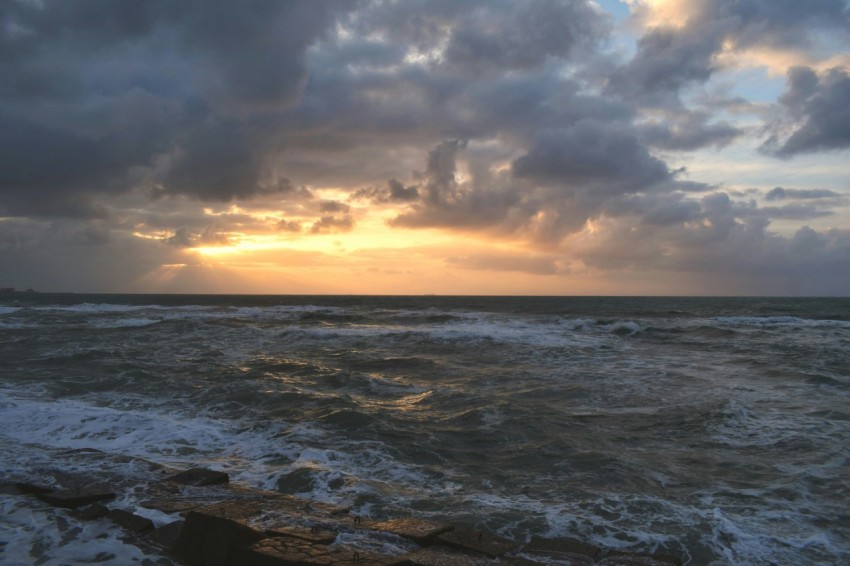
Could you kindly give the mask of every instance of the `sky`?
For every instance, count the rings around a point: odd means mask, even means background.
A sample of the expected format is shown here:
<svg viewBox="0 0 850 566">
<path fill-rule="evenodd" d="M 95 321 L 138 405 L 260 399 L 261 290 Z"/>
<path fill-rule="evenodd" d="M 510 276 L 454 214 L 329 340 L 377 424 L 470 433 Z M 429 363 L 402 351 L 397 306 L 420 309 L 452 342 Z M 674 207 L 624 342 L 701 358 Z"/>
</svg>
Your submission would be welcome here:
<svg viewBox="0 0 850 566">
<path fill-rule="evenodd" d="M 0 0 L 0 286 L 49 291 L 163 293 L 609 295 L 850 295 L 850 4 L 845 0 L 187 0 Z"/>
</svg>

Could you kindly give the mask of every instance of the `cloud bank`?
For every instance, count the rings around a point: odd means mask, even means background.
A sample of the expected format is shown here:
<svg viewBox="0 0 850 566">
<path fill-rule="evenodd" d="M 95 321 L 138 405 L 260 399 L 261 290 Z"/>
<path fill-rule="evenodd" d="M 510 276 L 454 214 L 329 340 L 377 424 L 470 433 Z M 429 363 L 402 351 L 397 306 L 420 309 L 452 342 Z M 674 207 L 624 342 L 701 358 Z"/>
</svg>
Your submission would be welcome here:
<svg viewBox="0 0 850 566">
<path fill-rule="evenodd" d="M 746 151 L 781 168 L 810 159 L 845 160 L 850 143 L 850 69 L 842 58 L 850 42 L 850 8 L 845 0 L 740 0 L 631 1 L 629 22 L 619 22 L 592 0 L 349 1 L 285 0 L 150 2 L 8 0 L 0 10 L 0 277 L 22 286 L 63 286 L 96 290 L 124 290 L 143 272 L 184 261 L 187 249 L 239 246 L 242 241 L 287 242 L 296 247 L 332 234 L 344 241 L 380 223 L 397 233 L 433 229 L 455 235 L 459 252 L 441 255 L 446 268 L 473 271 L 515 271 L 535 277 L 568 277 L 581 273 L 624 278 L 649 273 L 684 274 L 719 281 L 731 292 L 848 294 L 850 248 L 846 170 L 811 185 L 766 181 L 760 186 L 742 186 L 731 171 L 721 184 L 691 173 L 707 159 Z M 746 72 L 767 69 L 785 85 L 773 100 L 745 89 L 722 102 L 718 94 Z M 462 252 L 467 237 L 493 243 L 490 251 Z M 110 257 L 129 264 L 114 274 Z"/>
</svg>

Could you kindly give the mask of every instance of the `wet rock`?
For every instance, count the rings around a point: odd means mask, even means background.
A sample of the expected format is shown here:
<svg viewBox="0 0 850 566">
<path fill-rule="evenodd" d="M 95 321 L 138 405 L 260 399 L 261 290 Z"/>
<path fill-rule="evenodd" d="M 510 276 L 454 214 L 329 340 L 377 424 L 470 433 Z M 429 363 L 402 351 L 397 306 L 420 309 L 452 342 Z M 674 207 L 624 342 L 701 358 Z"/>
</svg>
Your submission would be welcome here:
<svg viewBox="0 0 850 566">
<path fill-rule="evenodd" d="M 333 543 L 338 536 L 338 532 L 316 527 L 310 528 L 293 525 L 265 530 L 265 534 L 271 537 L 276 537 L 293 538 L 319 545 L 327 545 Z"/>
<path fill-rule="evenodd" d="M 139 504 L 146 509 L 152 509 L 171 514 L 176 513 L 185 513 L 194 509 L 209 505 L 215 502 L 209 500 L 189 499 L 155 499 L 145 500 Z"/>
<path fill-rule="evenodd" d="M 295 565 L 344 566 L 356 565 L 399 566 L 411 563 L 404 558 L 383 556 L 363 551 L 359 551 L 342 547 L 331 547 L 316 545 L 296 539 L 269 538 L 258 542 L 248 547 L 234 549 L 231 559 L 230 564 L 242 566 L 272 566 Z"/>
<path fill-rule="evenodd" d="M 315 488 L 316 484 L 315 472 L 309 468 L 299 468 L 279 478 L 276 484 L 278 491 L 282 493 L 292 494 L 297 493 L 309 493 Z"/>
<path fill-rule="evenodd" d="M 682 560 L 674 556 L 663 554 L 635 554 L 612 551 L 611 553 L 599 562 L 600 566 L 682 566 Z"/>
<path fill-rule="evenodd" d="M 411 564 L 415 566 L 484 566 L 496 564 L 502 564 L 502 562 L 497 562 L 489 558 L 461 553 L 455 552 L 446 548 L 431 547 L 427 548 L 423 548 L 403 556 Z"/>
<path fill-rule="evenodd" d="M 258 542 L 248 547 L 234 549 L 230 563 L 248 566 L 265 566 L 299 564 L 317 564 L 316 559 L 329 554 L 327 547 L 311 544 L 305 541 L 297 540 L 285 540 L 277 538 L 269 538 Z"/>
<path fill-rule="evenodd" d="M 577 554 L 552 552 L 547 556 L 539 556 L 523 554 L 508 558 L 501 559 L 499 563 L 514 566 L 551 566 L 553 563 L 559 566 L 592 566 L 596 564 L 594 560 L 586 556 Z"/>
<path fill-rule="evenodd" d="M 107 517 L 114 522 L 126 530 L 139 534 L 154 530 L 154 525 L 151 520 L 132 513 L 128 511 L 119 509 L 114 509 L 109 511 Z"/>
<path fill-rule="evenodd" d="M 230 553 L 236 548 L 252 544 L 264 538 L 263 534 L 247 525 L 247 521 L 253 516 L 260 514 L 263 508 L 263 503 L 259 501 L 229 501 L 203 507 L 189 512 L 174 549 L 176 555 L 191 565 L 216 566 L 225 566 L 228 562 Z"/>
<path fill-rule="evenodd" d="M 426 545 L 432 542 L 434 538 L 453 529 L 453 526 L 412 518 L 403 518 L 369 524 L 370 529 L 388 532 L 414 541 L 420 544 Z"/>
<path fill-rule="evenodd" d="M 155 529 L 152 534 L 151 539 L 156 546 L 170 552 L 174 551 L 185 521 L 179 520 Z"/>
<path fill-rule="evenodd" d="M 270 517 L 276 516 L 290 518 L 284 523 L 289 523 L 293 518 L 303 522 L 328 520 L 334 522 L 342 521 L 346 522 L 350 520 L 349 514 L 350 508 L 325 503 L 308 501 L 291 495 L 273 494 L 261 497 L 265 509 Z M 263 528 L 272 528 L 279 525 L 264 524 Z"/>
<path fill-rule="evenodd" d="M 72 511 L 71 515 L 76 518 L 81 520 L 88 521 L 106 517 L 109 513 L 110 510 L 106 507 L 97 503 Z"/>
<path fill-rule="evenodd" d="M 523 547 L 524 553 L 549 555 L 551 553 L 572 554 L 581 556 L 585 556 L 593 560 L 597 559 L 601 552 L 601 548 L 577 539 L 569 538 L 550 539 L 538 537 L 534 537 L 530 542 Z"/>
<path fill-rule="evenodd" d="M 35 494 L 37 498 L 53 506 L 65 508 L 75 508 L 101 501 L 110 500 L 116 497 L 115 493 L 109 492 L 104 490 L 90 489 L 78 489 L 74 490 L 61 490 Z"/>
<path fill-rule="evenodd" d="M 55 491 L 55 488 L 42 485 L 21 482 L 13 484 L 19 493 L 26 494 L 32 494 L 32 495 L 49 493 Z"/>
<path fill-rule="evenodd" d="M 515 549 L 520 545 L 506 539 L 500 537 L 466 528 L 456 528 L 438 535 L 435 539 L 435 543 L 444 544 L 447 546 L 480 553 L 492 558 L 502 556 Z"/>
<path fill-rule="evenodd" d="M 218 471 L 211 470 L 204 468 L 193 468 L 169 477 L 164 480 L 185 485 L 198 486 L 208 486 L 229 483 L 229 477 L 227 473 Z"/>
</svg>

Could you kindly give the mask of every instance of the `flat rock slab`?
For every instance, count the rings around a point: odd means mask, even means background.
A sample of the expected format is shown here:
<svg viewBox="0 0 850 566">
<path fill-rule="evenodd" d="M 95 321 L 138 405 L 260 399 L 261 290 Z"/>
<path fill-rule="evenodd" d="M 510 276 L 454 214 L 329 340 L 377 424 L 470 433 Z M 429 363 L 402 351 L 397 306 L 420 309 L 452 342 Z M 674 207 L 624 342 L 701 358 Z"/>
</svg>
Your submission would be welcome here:
<svg viewBox="0 0 850 566">
<path fill-rule="evenodd" d="M 114 509 L 109 511 L 107 517 L 115 523 L 128 531 L 139 534 L 154 530 L 154 525 L 151 520 L 121 509 Z"/>
<path fill-rule="evenodd" d="M 202 486 L 217 485 L 229 483 L 229 477 L 227 473 L 218 471 L 211 470 L 204 468 L 193 468 L 166 478 L 165 481 L 186 485 L 197 486 Z"/>
<path fill-rule="evenodd" d="M 21 482 L 13 484 L 19 493 L 26 494 L 33 494 L 31 495 L 49 493 L 57 490 L 55 488 L 42 485 Z"/>
<path fill-rule="evenodd" d="M 420 544 L 429 544 L 436 537 L 453 529 L 451 525 L 442 524 L 413 518 L 403 518 L 368 524 L 368 527 L 373 530 L 377 530 L 394 534 L 414 541 Z"/>
<path fill-rule="evenodd" d="M 294 516 L 336 517 L 348 515 L 351 509 L 350 507 L 343 507 L 325 503 L 308 501 L 294 496 L 280 494 L 277 494 L 264 500 L 268 502 L 267 508 L 290 513 Z"/>
<path fill-rule="evenodd" d="M 530 542 L 523 547 L 523 551 L 533 554 L 541 554 L 548 555 L 551 553 L 566 553 L 586 556 L 594 560 L 598 558 L 601 552 L 601 548 L 577 539 L 569 538 L 547 539 L 549 538 L 534 537 Z"/>
<path fill-rule="evenodd" d="M 435 543 L 444 544 L 448 546 L 483 554 L 489 557 L 494 558 L 502 556 L 519 547 L 516 543 L 500 537 L 466 528 L 456 528 L 436 536 Z"/>
<path fill-rule="evenodd" d="M 602 566 L 682 566 L 682 560 L 677 557 L 663 554 L 639 554 L 615 553 L 606 557 L 598 562 Z"/>
<path fill-rule="evenodd" d="M 257 500 L 233 500 L 214 503 L 197 508 L 189 513 L 216 517 L 229 520 L 242 522 L 246 524 L 250 518 L 263 513 L 267 506 L 263 501 Z"/>
<path fill-rule="evenodd" d="M 338 536 L 338 532 L 314 527 L 312 528 L 297 526 L 293 525 L 269 529 L 264 532 L 269 536 L 274 537 L 294 538 L 319 545 L 328 545 L 334 542 Z"/>
<path fill-rule="evenodd" d="M 39 499 L 53 506 L 71 509 L 102 501 L 114 499 L 117 495 L 111 492 L 96 490 L 59 490 L 45 493 L 36 493 L 35 496 Z"/>
<path fill-rule="evenodd" d="M 155 529 L 151 537 L 152 542 L 158 547 L 170 552 L 174 551 L 178 539 L 185 523 L 183 520 L 178 520 Z"/>
<path fill-rule="evenodd" d="M 562 553 L 552 552 L 549 556 L 520 555 L 504 559 L 500 559 L 500 564 L 507 564 L 513 566 L 551 566 L 553 562 L 559 566 L 592 566 L 597 563 L 587 556 L 569 553 Z"/>
<path fill-rule="evenodd" d="M 480 556 L 474 556 L 455 552 L 447 548 L 440 548 L 431 547 L 420 549 L 414 552 L 404 555 L 411 565 L 416 566 L 486 566 L 504 563 Z"/>
<path fill-rule="evenodd" d="M 228 559 L 230 552 L 238 547 L 252 544 L 262 539 L 264 535 L 246 524 L 250 517 L 262 511 L 263 503 L 259 501 L 230 501 L 207 506 L 188 513 L 185 523 L 175 544 L 174 551 L 176 555 L 191 565 L 222 566 L 229 564 Z"/>
<path fill-rule="evenodd" d="M 109 514 L 110 510 L 106 507 L 97 503 L 85 507 L 73 510 L 71 513 L 75 518 L 86 521 L 94 520 L 105 517 Z"/>
<path fill-rule="evenodd" d="M 158 499 L 152 499 L 141 502 L 140 505 L 145 508 L 157 510 L 167 513 L 185 513 L 214 503 L 214 501 L 194 499 L 169 499 L 162 498 Z"/>
<path fill-rule="evenodd" d="M 341 566 L 362 565 L 391 566 L 399 566 L 410 563 L 401 557 L 393 557 L 383 556 L 342 547 L 330 547 L 318 545 L 295 539 L 270 538 L 258 542 L 248 547 L 235 549 L 231 557 L 230 564 L 242 566 L 273 566 L 296 565 Z"/>
</svg>

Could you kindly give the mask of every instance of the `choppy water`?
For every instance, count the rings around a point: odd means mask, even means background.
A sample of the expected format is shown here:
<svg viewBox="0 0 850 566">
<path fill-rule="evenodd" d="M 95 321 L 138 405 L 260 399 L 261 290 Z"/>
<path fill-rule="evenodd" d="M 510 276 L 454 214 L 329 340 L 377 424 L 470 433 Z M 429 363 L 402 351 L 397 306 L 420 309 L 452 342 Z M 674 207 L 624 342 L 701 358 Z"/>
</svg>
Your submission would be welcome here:
<svg viewBox="0 0 850 566">
<path fill-rule="evenodd" d="M 579 537 L 600 545 L 679 554 L 695 564 L 833 564 L 850 562 L 850 305 L 849 299 L 454 298 L 0 295 L 0 453 L 4 477 L 27 479 L 59 449 L 89 447 L 183 466 L 202 465 L 225 470 L 237 481 L 324 501 L 354 505 L 361 514 L 377 518 L 411 513 L 483 528 L 520 540 L 533 535 Z M 56 533 L 56 522 L 69 519 L 40 510 L 27 498 L 0 494 L 0 561 L 62 563 L 112 555 L 128 562 L 141 559 L 140 551 L 122 544 L 109 527 L 91 523 L 71 541 Z"/>
</svg>

